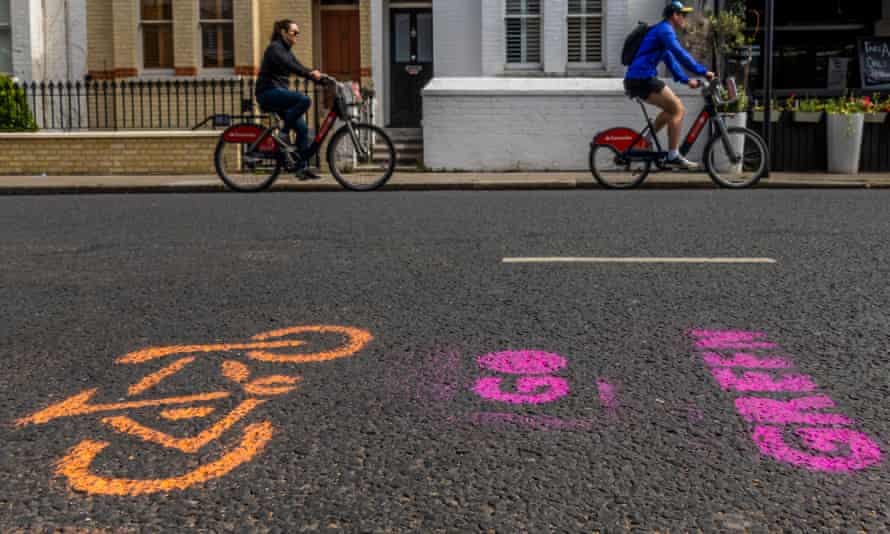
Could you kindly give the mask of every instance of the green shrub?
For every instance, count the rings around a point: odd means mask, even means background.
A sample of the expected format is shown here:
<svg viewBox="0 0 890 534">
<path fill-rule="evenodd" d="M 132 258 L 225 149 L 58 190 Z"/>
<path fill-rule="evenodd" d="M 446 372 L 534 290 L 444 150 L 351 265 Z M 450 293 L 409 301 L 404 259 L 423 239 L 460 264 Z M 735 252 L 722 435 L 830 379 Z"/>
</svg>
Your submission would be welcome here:
<svg viewBox="0 0 890 534">
<path fill-rule="evenodd" d="M 33 116 L 28 106 L 25 96 L 24 90 L 13 83 L 12 79 L 6 76 L 0 76 L 0 131 L 11 132 L 36 131 L 37 127 Z"/>
</svg>

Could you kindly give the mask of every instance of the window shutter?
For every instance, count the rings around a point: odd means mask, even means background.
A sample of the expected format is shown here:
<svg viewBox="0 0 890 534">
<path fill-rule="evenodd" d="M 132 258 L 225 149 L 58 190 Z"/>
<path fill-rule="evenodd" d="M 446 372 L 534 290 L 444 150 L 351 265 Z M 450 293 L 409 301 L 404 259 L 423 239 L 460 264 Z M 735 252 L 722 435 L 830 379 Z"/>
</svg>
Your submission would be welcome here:
<svg viewBox="0 0 890 534">
<path fill-rule="evenodd" d="M 541 62 L 541 0 L 506 0 L 506 52 L 508 64 L 536 64 Z"/>
<path fill-rule="evenodd" d="M 603 27 L 602 0 L 569 0 L 569 14 L 567 23 L 568 55 L 568 63 L 602 63 L 603 51 Z"/>
</svg>

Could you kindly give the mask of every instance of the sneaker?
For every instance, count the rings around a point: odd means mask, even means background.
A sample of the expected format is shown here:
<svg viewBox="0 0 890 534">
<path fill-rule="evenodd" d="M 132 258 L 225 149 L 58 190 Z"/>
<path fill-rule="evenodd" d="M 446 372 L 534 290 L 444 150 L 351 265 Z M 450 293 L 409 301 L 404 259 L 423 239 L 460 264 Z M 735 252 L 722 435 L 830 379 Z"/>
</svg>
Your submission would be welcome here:
<svg viewBox="0 0 890 534">
<path fill-rule="evenodd" d="M 666 159 L 664 163 L 665 166 L 671 168 L 689 170 L 696 170 L 700 168 L 700 164 L 690 161 L 683 156 L 679 156 L 674 159 Z"/>
</svg>

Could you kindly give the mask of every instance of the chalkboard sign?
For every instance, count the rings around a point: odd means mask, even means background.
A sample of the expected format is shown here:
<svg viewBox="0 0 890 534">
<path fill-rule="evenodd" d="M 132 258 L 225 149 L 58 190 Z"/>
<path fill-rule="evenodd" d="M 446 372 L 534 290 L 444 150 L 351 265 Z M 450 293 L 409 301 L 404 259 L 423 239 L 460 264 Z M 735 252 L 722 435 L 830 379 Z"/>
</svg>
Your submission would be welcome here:
<svg viewBox="0 0 890 534">
<path fill-rule="evenodd" d="M 859 43 L 859 54 L 862 88 L 867 89 L 872 88 L 879 89 L 890 88 L 890 38 L 884 37 L 872 37 L 870 38 L 860 38 Z"/>
</svg>

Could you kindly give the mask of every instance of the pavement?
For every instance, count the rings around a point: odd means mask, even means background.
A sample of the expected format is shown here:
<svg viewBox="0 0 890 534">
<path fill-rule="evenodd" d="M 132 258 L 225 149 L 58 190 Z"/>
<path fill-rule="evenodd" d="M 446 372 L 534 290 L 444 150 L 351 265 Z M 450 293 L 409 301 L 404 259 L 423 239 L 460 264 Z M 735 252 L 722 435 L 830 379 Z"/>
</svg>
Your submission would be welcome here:
<svg viewBox="0 0 890 534">
<path fill-rule="evenodd" d="M 0 176 L 0 194 L 61 194 L 66 193 L 209 192 L 226 191 L 225 185 L 214 175 L 110 175 L 106 176 Z M 503 173 L 397 172 L 383 190 L 499 190 L 600 188 L 588 172 L 511 172 Z M 890 188 L 890 173 L 843 175 L 804 173 L 773 173 L 770 177 L 763 179 L 757 187 L 763 188 Z M 715 185 L 705 173 L 677 173 L 652 173 L 640 188 L 715 188 Z M 273 185 L 272 190 L 312 191 L 334 191 L 343 189 L 329 176 L 324 176 L 321 180 L 300 182 L 291 176 L 283 176 Z"/>
<path fill-rule="evenodd" d="M 888 191 L 840 190 L 699 190 L 606 193 L 594 190 L 373 192 L 364 194 L 243 195 L 239 194 L 4 196 L 0 204 L 0 532 L 886 532 L 890 529 L 890 284 Z M 516 263 L 503 260 L 527 258 L 764 259 L 757 263 Z"/>
</svg>

